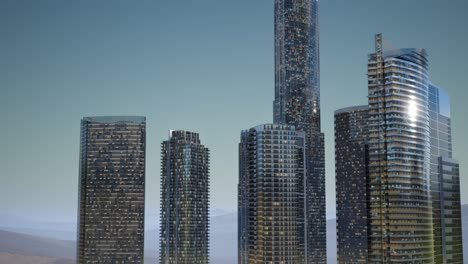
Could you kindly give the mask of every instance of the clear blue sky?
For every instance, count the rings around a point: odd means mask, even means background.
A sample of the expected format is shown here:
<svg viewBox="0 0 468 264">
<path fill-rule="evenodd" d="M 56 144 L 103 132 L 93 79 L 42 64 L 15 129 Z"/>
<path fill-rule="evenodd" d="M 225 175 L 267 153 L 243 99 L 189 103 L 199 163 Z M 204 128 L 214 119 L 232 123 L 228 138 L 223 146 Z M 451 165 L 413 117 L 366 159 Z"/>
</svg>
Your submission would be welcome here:
<svg viewBox="0 0 468 264">
<path fill-rule="evenodd" d="M 76 219 L 78 180 L 79 127 L 82 116 L 107 115 L 143 115 L 147 117 L 147 199 L 148 213 L 155 212 L 159 204 L 159 178 L 160 142 L 167 138 L 168 129 L 185 129 L 199 132 L 203 143 L 211 149 L 211 204 L 213 208 L 236 209 L 238 169 L 237 148 L 240 130 L 272 121 L 272 105 L 274 90 L 273 53 L 273 0 L 180 0 L 176 1 L 134 0 L 86 0 L 74 1 L 52 0 L 0 0 L 0 90 L 1 142 L 0 151 L 1 181 L 0 186 L 0 211 L 40 218 L 52 215 L 59 218 Z M 467 188 L 468 146 L 468 125 L 466 121 L 468 92 L 466 78 L 468 55 L 468 3 L 464 0 L 386 0 L 322 0 L 320 8 L 322 123 L 326 138 L 327 209 L 334 212 L 334 159 L 333 110 L 367 102 L 366 65 L 367 54 L 373 51 L 373 35 L 381 31 L 384 35 L 386 48 L 397 47 L 425 47 L 430 55 L 430 75 L 433 82 L 447 90 L 452 99 L 454 155 L 461 163 L 462 188 Z M 468 195 L 462 193 L 463 203 L 468 203 Z"/>
</svg>

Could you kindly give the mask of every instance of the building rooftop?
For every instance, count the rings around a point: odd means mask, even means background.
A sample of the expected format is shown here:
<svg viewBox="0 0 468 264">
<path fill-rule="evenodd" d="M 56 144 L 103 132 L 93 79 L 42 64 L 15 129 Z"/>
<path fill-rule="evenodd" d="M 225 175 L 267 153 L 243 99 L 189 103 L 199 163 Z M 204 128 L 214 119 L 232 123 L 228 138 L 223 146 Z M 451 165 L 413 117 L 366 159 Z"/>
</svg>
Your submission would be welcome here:
<svg viewBox="0 0 468 264">
<path fill-rule="evenodd" d="M 335 115 L 338 114 L 349 112 L 359 111 L 368 110 L 368 105 L 361 105 L 357 106 L 353 106 L 339 109 L 334 112 Z"/>
<path fill-rule="evenodd" d="M 96 116 L 92 117 L 83 117 L 83 121 L 95 123 L 145 123 L 146 121 L 146 117 L 142 116 Z"/>
</svg>

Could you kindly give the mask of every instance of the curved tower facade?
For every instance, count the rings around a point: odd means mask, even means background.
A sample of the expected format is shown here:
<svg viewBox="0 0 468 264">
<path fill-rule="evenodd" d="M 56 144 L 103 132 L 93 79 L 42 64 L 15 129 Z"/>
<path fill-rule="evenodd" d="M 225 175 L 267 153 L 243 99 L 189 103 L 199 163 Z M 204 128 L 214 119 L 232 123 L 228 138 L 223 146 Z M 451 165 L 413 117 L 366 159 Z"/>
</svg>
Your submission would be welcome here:
<svg viewBox="0 0 468 264">
<path fill-rule="evenodd" d="M 369 108 L 369 159 L 370 213 L 369 256 L 368 263 L 434 263 L 433 226 L 430 196 L 430 142 L 428 96 L 428 63 L 427 54 L 424 49 L 402 49 L 383 52 L 381 35 L 376 35 L 376 53 L 369 55 L 368 64 Z"/>
<path fill-rule="evenodd" d="M 200 143 L 199 134 L 187 131 L 170 131 L 168 140 L 163 142 L 161 146 L 161 217 L 160 240 L 160 264 L 209 264 L 209 149 Z"/>
<path fill-rule="evenodd" d="M 299 235 L 299 240 L 304 249 L 303 254 L 305 263 L 326 263 L 326 222 L 325 187 L 324 136 L 320 129 L 320 102 L 319 57 L 319 33 L 318 0 L 275 0 L 274 28 L 275 36 L 275 99 L 273 104 L 274 112 L 274 123 L 294 126 L 296 130 L 305 132 L 305 179 L 303 197 L 305 201 L 303 210 L 304 218 L 304 224 Z"/>
</svg>

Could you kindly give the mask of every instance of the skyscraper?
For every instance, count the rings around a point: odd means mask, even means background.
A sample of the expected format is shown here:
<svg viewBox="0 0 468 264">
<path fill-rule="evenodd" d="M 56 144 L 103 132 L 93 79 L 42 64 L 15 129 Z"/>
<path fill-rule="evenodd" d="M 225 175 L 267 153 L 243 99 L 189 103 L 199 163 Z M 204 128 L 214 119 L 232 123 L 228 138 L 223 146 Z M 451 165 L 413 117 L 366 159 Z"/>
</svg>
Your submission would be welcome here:
<svg viewBox="0 0 468 264">
<path fill-rule="evenodd" d="M 367 143 L 368 131 L 367 127 L 368 123 L 368 105 L 345 108 L 335 111 L 335 157 L 336 179 L 337 251 L 338 263 L 342 264 L 351 263 L 367 263 L 368 245 L 368 213 L 369 209 L 368 202 L 368 147 Z"/>
<path fill-rule="evenodd" d="M 387 263 L 396 262 L 419 263 L 434 263 L 432 207 L 430 197 L 430 138 L 428 100 L 428 65 L 427 54 L 424 49 L 401 49 L 383 52 L 381 35 L 376 35 L 376 52 L 369 55 L 368 62 L 369 112 L 369 154 L 370 218 L 369 263 Z"/>
<path fill-rule="evenodd" d="M 296 130 L 305 132 L 305 170 L 306 174 L 305 189 L 305 204 L 304 209 L 305 223 L 299 239 L 304 246 L 304 255 L 306 263 L 326 263 L 326 220 L 325 185 L 324 136 L 320 127 L 320 94 L 319 71 L 319 35 L 318 0 L 275 0 L 275 99 L 273 104 L 274 114 L 274 123 L 294 126 Z"/>
<path fill-rule="evenodd" d="M 79 179 L 78 238 L 77 263 L 143 263 L 144 255 L 145 177 L 145 150 L 146 122 L 144 117 L 84 117 L 81 122 L 81 135 Z"/>
<path fill-rule="evenodd" d="M 434 229 L 434 241 L 435 263 L 463 263 L 462 230 L 460 194 L 460 182 L 458 162 L 452 159 L 452 142 L 451 131 L 450 102 L 449 97 L 445 91 L 431 83 L 429 85 L 429 109 L 430 125 L 431 147 L 431 193 L 433 213 Z"/>
<path fill-rule="evenodd" d="M 295 131 L 294 127 L 286 125 L 268 124 L 257 126 L 241 133 L 241 141 L 239 145 L 239 215 L 238 228 L 239 264 L 258 263 L 304 263 L 304 246 L 300 240 L 299 233 L 303 233 L 304 181 L 304 133 Z"/>
<path fill-rule="evenodd" d="M 313 128 L 316 132 L 320 130 L 320 100 L 319 65 L 319 35 L 318 4 L 318 0 L 299 0 L 295 1 L 285 0 L 275 0 L 275 12 L 274 16 L 275 24 L 275 89 L 274 112 L 274 123 L 295 125 L 297 130 L 308 130 Z"/>
<path fill-rule="evenodd" d="M 162 142 L 161 157 L 161 217 L 160 240 L 160 264 L 209 264 L 209 150 L 200 141 L 198 133 L 186 131 L 169 131 L 169 140 Z"/>
</svg>

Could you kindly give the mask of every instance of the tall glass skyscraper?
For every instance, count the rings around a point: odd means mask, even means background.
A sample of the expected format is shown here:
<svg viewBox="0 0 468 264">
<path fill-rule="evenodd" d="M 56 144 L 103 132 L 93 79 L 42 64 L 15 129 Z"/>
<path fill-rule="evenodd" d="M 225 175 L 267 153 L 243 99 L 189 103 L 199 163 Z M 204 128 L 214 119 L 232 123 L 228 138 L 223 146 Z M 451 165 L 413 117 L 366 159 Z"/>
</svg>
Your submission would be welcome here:
<svg viewBox="0 0 468 264">
<path fill-rule="evenodd" d="M 368 62 L 369 114 L 369 158 L 370 218 L 369 263 L 434 263 L 434 253 L 432 207 L 430 193 L 430 136 L 428 100 L 429 94 L 427 52 L 423 49 L 401 49 L 383 52 L 381 35 L 376 35 L 376 52 L 369 55 Z"/>
<path fill-rule="evenodd" d="M 368 133 L 368 105 L 345 108 L 335 111 L 335 157 L 336 179 L 337 251 L 338 263 L 342 264 L 351 263 L 367 263 L 368 247 L 368 210 L 368 147 L 367 141 Z"/>
<path fill-rule="evenodd" d="M 238 209 L 239 214 L 238 229 L 239 264 L 262 263 L 266 264 L 273 263 L 304 263 L 304 245 L 299 234 L 303 232 L 304 222 L 304 166 L 304 133 L 296 131 L 293 126 L 273 124 L 266 124 L 257 126 L 248 130 L 242 131 L 239 147 L 239 181 L 238 190 L 239 194 Z"/>
<path fill-rule="evenodd" d="M 161 217 L 160 240 L 160 264 L 209 264 L 209 150 L 200 141 L 198 133 L 186 131 L 169 131 L 169 140 L 162 142 L 161 157 Z"/>
<path fill-rule="evenodd" d="M 369 105 L 340 109 L 335 112 L 335 133 L 338 263 L 463 263 L 462 226 L 461 215 L 459 166 L 457 161 L 452 158 L 452 141 L 449 97 L 444 91 L 428 81 L 428 63 L 426 51 L 422 49 L 405 49 L 382 51 L 382 37 L 379 33 L 376 37 L 376 52 L 368 56 L 368 68 Z"/>
<path fill-rule="evenodd" d="M 430 82 L 429 87 L 429 105 L 431 148 L 431 193 L 433 210 L 434 232 L 434 241 L 435 263 L 463 263 L 462 230 L 459 166 L 457 161 L 452 159 L 452 142 L 451 131 L 450 102 L 449 97 L 445 91 Z"/>
<path fill-rule="evenodd" d="M 324 136 L 320 127 L 320 93 L 319 70 L 319 35 L 318 0 L 275 0 L 275 98 L 273 105 L 274 113 L 274 123 L 294 126 L 296 130 L 305 132 L 306 155 L 305 162 L 306 177 L 304 192 L 305 201 L 304 210 L 305 223 L 299 239 L 304 246 L 305 263 L 326 263 L 326 215 L 325 192 Z"/>
<path fill-rule="evenodd" d="M 144 255 L 145 179 L 145 150 L 146 124 L 145 117 L 84 117 L 81 122 L 81 133 L 79 179 L 78 234 L 77 263 L 143 263 Z"/>
</svg>

